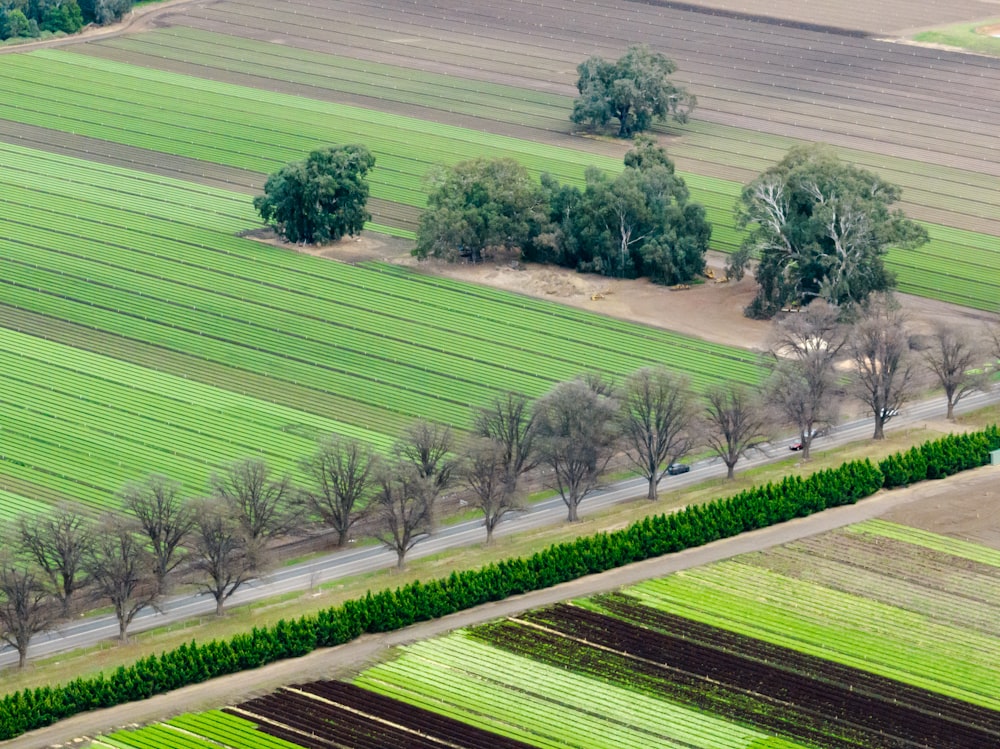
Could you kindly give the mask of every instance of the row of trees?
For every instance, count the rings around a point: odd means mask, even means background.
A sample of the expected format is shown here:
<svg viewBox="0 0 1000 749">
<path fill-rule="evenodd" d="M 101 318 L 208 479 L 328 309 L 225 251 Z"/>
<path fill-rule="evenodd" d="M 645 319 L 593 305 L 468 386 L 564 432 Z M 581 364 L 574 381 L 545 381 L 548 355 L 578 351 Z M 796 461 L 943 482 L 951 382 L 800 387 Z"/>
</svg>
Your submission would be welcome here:
<svg viewBox="0 0 1000 749">
<path fill-rule="evenodd" d="M 986 464 L 991 450 L 1000 448 L 1000 432 L 995 425 L 981 432 L 949 436 L 888 458 L 877 465 L 866 459 L 819 471 L 806 478 L 792 476 L 703 504 L 693 504 L 676 512 L 650 516 L 626 527 L 553 545 L 526 558 L 510 558 L 477 569 L 452 572 L 446 577 L 379 591 L 309 615 L 201 644 L 192 642 L 116 669 L 113 673 L 77 678 L 64 685 L 26 689 L 0 697 L 0 741 L 78 713 L 146 698 L 218 676 L 258 667 L 286 658 L 302 656 L 316 648 L 338 646 L 367 633 L 385 632 L 480 605 L 710 542 L 838 506 L 854 503 L 884 487 L 939 477 Z"/>
<path fill-rule="evenodd" d="M 0 41 L 13 38 L 37 38 L 44 32 L 73 34 L 81 30 L 84 25 L 92 23 L 103 25 L 115 22 L 131 9 L 131 0 L 5 0 L 0 6 Z"/>
<path fill-rule="evenodd" d="M 1000 328 L 978 332 L 942 325 L 923 338 L 911 336 L 901 313 L 889 297 L 876 297 L 856 324 L 844 325 L 837 307 L 818 302 L 775 323 L 770 377 L 754 391 L 732 383 L 711 388 L 698 397 L 683 378 L 662 367 L 640 368 L 618 385 L 595 373 L 562 383 L 535 401 L 511 392 L 475 412 L 469 435 L 459 444 L 450 428 L 421 420 L 412 424 L 387 454 L 378 454 L 364 443 L 331 435 L 300 466 L 307 483 L 297 487 L 288 476 L 275 476 L 262 459 L 239 460 L 211 477 L 208 496 L 185 500 L 179 484 L 158 474 L 122 489 L 122 511 L 93 520 L 78 508 L 62 507 L 49 514 L 21 518 L 4 544 L 0 565 L 0 636 L 20 653 L 23 664 L 31 637 L 74 612 L 74 601 L 110 603 L 115 612 L 122 641 L 137 613 L 155 604 L 177 578 L 214 598 L 218 615 L 234 592 L 269 568 L 275 541 L 318 522 L 335 531 L 338 545 L 345 545 L 357 525 L 396 553 L 399 567 L 415 544 L 434 530 L 436 505 L 443 492 L 456 490 L 483 515 L 488 543 L 502 519 L 522 506 L 525 473 L 555 490 L 566 505 L 568 521 L 578 520 L 580 503 L 596 488 L 610 461 L 618 455 L 646 480 L 651 501 L 670 466 L 698 449 L 719 456 L 732 478 L 738 461 L 789 424 L 799 433 L 804 457 L 808 458 L 814 436 L 837 421 L 840 401 L 853 394 L 875 419 L 875 439 L 918 387 L 932 380 L 945 392 L 949 419 L 956 404 L 970 393 L 990 388 L 991 372 L 983 365 L 1000 357 Z"/>
</svg>

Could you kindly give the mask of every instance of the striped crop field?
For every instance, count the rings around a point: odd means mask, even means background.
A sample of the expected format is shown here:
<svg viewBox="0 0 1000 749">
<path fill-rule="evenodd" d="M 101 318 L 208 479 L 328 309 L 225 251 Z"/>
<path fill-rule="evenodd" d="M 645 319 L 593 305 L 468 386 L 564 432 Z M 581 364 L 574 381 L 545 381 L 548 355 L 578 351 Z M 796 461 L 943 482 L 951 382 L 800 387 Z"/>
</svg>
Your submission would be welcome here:
<svg viewBox="0 0 1000 749">
<path fill-rule="evenodd" d="M 688 375 L 697 388 L 726 379 L 757 383 L 763 374 L 753 354 L 528 298 L 429 277 L 390 265 L 351 266 L 239 238 L 236 234 L 254 223 L 248 197 L 185 182 L 0 143 L 0 373 L 4 422 L 0 437 L 0 503 L 8 513 L 76 497 L 96 507 L 109 505 L 125 482 L 158 470 L 200 491 L 213 469 L 248 455 L 260 455 L 279 470 L 293 472 L 320 436 L 333 433 L 356 437 L 384 450 L 417 417 L 466 428 L 474 408 L 511 389 L 534 397 L 590 368 L 622 376 L 640 367 L 661 361 Z"/>
<path fill-rule="evenodd" d="M 94 743 L 97 747 L 182 749 L 206 747 L 421 748 L 462 747 L 572 749 L 900 749 L 992 749 L 1000 740 L 1000 705 L 997 700 L 1000 551 L 883 521 L 869 522 L 585 600 L 559 604 L 399 648 L 395 657 L 366 670 L 350 683 L 328 681 L 290 686 L 232 707 L 113 734 Z"/>
<path fill-rule="evenodd" d="M 572 90 L 552 86 L 518 87 L 482 80 L 480 67 L 468 68 L 465 76 L 406 67 L 403 53 L 382 55 L 379 60 L 353 58 L 236 36 L 201 29 L 181 26 L 86 45 L 83 51 L 98 57 L 184 71 L 191 75 L 301 93 L 320 98 L 350 97 L 372 108 L 403 107 L 417 116 L 448 122 L 461 115 L 486 129 L 524 133 L 524 137 L 566 142 L 571 126 L 566 115 L 572 105 Z M 927 227 L 932 241 L 917 251 L 890 252 L 889 265 L 897 273 L 902 291 L 992 311 L 1000 304 L 1000 203 L 993 173 L 914 157 L 911 150 L 866 148 L 864 139 L 833 138 L 843 159 L 875 171 L 903 187 L 903 208 Z M 780 158 L 790 147 L 808 139 L 789 137 L 787 127 L 776 133 L 696 116 L 689 124 L 658 129 L 670 137 L 668 145 L 696 199 L 704 203 L 714 225 L 713 248 L 730 252 L 743 238 L 733 224 L 732 209 L 741 185 Z M 551 53 L 561 69 L 566 67 L 561 51 Z M 525 65 L 524 77 L 529 80 L 540 72 Z M 356 16 L 353 21 L 371 34 L 376 32 Z M 606 151 L 606 145 L 592 142 L 579 145 Z M 713 96 L 726 89 L 713 78 Z M 745 92 L 732 90 L 733 98 L 745 98 Z M 477 58 L 477 66 L 488 64 Z"/>
<path fill-rule="evenodd" d="M 424 178 L 430 167 L 480 155 L 513 156 L 536 175 L 546 171 L 569 183 L 580 184 L 585 166 L 593 164 L 612 173 L 620 169 L 619 146 L 568 136 L 570 96 L 365 61 L 189 28 L 173 28 L 84 45 L 85 54 L 46 50 L 0 60 L 0 90 L 12 104 L 0 107 L 0 118 L 194 161 L 189 170 L 204 162 L 248 170 L 261 185 L 265 174 L 323 143 L 363 141 L 378 158 L 372 177 L 374 229 L 410 237 L 426 199 Z M 903 184 L 907 205 L 928 229 L 932 241 L 917 251 L 892 251 L 888 259 L 903 291 L 991 311 L 1000 303 L 1000 245 L 992 232 L 1000 232 L 1000 211 L 992 178 L 956 168 L 843 148 L 845 157 Z M 713 248 L 728 252 L 738 247 L 743 235 L 734 225 L 733 208 L 743 181 L 776 160 L 797 140 L 697 120 L 686 126 L 669 128 L 671 153 L 678 159 L 694 199 L 704 204 L 713 226 Z M 483 130 L 446 124 L 456 116 L 464 116 Z M 352 96 L 364 107 L 322 100 Z M 414 117 L 382 110 L 400 106 L 412 108 Z M 515 138 L 498 132 L 516 125 L 525 137 Z M 86 81 L 86 95 L 74 90 L 76 80 Z M 576 147 L 551 146 L 553 138 Z"/>
</svg>

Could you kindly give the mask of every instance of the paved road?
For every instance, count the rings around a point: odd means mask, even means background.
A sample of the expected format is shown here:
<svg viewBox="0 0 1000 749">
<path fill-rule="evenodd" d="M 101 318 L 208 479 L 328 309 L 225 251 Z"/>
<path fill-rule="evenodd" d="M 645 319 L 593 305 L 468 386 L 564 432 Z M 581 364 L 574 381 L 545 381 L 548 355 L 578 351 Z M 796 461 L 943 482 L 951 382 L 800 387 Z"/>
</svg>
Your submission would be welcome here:
<svg viewBox="0 0 1000 749">
<path fill-rule="evenodd" d="M 395 553 L 380 547 L 365 547 L 336 553 L 276 571 L 238 591 L 226 604 L 232 606 L 295 591 L 305 590 L 318 584 L 371 571 L 392 567 L 396 561 Z M 29 659 L 92 645 L 117 636 L 119 626 L 113 615 L 82 618 L 36 638 L 29 652 Z M 133 633 L 214 612 L 215 601 L 206 595 L 182 595 L 162 603 L 160 611 L 146 610 L 138 615 L 129 631 Z M 484 538 L 483 521 L 467 521 L 443 529 L 417 544 L 407 556 L 412 559 L 479 542 Z M 566 508 L 559 497 L 538 503 L 502 524 L 495 531 L 498 536 L 561 523 L 565 520 Z M 610 485 L 586 498 L 580 508 L 581 515 L 585 516 L 617 503 L 645 496 L 647 484 L 644 479 L 630 479 Z M 813 444 L 820 449 L 846 444 L 870 437 L 873 427 L 871 419 L 859 419 L 839 426 Z M 717 459 L 695 463 L 689 473 L 665 478 L 661 485 L 663 489 L 683 487 L 725 475 L 725 466 Z M 887 428 L 919 424 L 923 421 L 940 419 L 943 411 L 942 398 L 936 398 L 906 406 L 900 415 L 889 422 Z M 789 457 L 788 446 L 795 440 L 790 438 L 772 444 L 741 462 L 739 468 L 744 469 Z M 960 402 L 957 412 L 968 412 L 1000 401 L 1000 389 L 989 393 L 977 393 Z M 16 654 L 8 647 L 0 651 L 0 667 L 16 663 Z"/>
</svg>

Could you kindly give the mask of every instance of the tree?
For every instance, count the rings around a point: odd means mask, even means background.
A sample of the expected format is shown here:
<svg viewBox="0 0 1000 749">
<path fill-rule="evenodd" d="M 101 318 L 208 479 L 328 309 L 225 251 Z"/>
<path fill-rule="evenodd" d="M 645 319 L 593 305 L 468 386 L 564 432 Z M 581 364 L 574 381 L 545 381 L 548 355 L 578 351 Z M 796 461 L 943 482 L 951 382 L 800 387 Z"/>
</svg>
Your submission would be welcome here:
<svg viewBox="0 0 1000 749">
<path fill-rule="evenodd" d="M 73 596 L 88 583 L 82 561 L 95 542 L 92 522 L 71 505 L 60 505 L 47 514 L 20 518 L 18 525 L 18 534 L 21 549 L 49 578 L 56 596 L 61 604 L 62 616 L 68 616 Z"/>
<path fill-rule="evenodd" d="M 483 513 L 488 545 L 492 543 L 495 528 L 507 513 L 520 507 L 519 499 L 510 480 L 511 476 L 504 447 L 501 443 L 490 439 L 478 438 L 471 443 L 466 450 L 461 467 L 461 476 L 473 494 L 472 504 Z"/>
<path fill-rule="evenodd" d="M 264 460 L 249 458 L 231 463 L 223 474 L 213 474 L 211 481 L 213 493 L 228 505 L 231 513 L 241 524 L 247 544 L 247 551 L 256 566 L 266 567 L 266 553 L 268 544 L 275 538 L 292 530 L 297 522 L 291 506 L 294 492 L 292 483 L 288 475 L 272 480 L 270 469 Z"/>
<path fill-rule="evenodd" d="M 4 556 L 0 561 L 0 639 L 16 650 L 19 657 L 18 667 L 23 668 L 26 664 L 28 649 L 32 638 L 52 625 L 58 616 L 60 605 L 45 583 L 43 576 L 30 565 L 17 563 L 11 556 Z"/>
<path fill-rule="evenodd" d="M 688 382 L 662 367 L 640 369 L 628 377 L 623 388 L 621 420 L 624 449 L 629 458 L 648 482 L 647 499 L 656 500 L 657 488 L 670 463 L 679 461 L 691 449 L 692 398 Z"/>
<path fill-rule="evenodd" d="M 616 426 L 617 404 L 612 397 L 597 394 L 583 379 L 561 383 L 536 403 L 537 436 L 540 460 L 551 469 L 551 485 L 558 491 L 568 510 L 568 521 L 573 522 L 579 520 L 578 509 L 581 502 L 596 485 L 601 474 L 614 453 L 618 435 Z"/>
<path fill-rule="evenodd" d="M 397 554 L 397 569 L 404 568 L 406 555 L 415 544 L 431 532 L 433 519 L 433 490 L 429 485 L 432 481 L 420 475 L 416 466 L 410 462 L 401 460 L 380 470 L 377 482 L 377 489 L 372 502 L 372 515 L 374 534 L 379 541 Z"/>
<path fill-rule="evenodd" d="M 509 392 L 504 395 L 496 397 L 489 407 L 478 409 L 474 417 L 473 433 L 490 441 L 500 449 L 508 491 L 510 495 L 516 494 L 519 477 L 536 466 L 538 461 L 535 445 L 536 428 L 529 401 L 524 395 Z"/>
<path fill-rule="evenodd" d="M 884 439 L 884 424 L 894 416 L 910 395 L 915 371 L 909 353 L 909 341 L 905 317 L 890 296 L 881 295 L 871 300 L 863 317 L 856 325 L 848 344 L 848 350 L 855 368 L 854 391 L 859 400 L 871 409 L 875 422 L 873 439 Z"/>
<path fill-rule="evenodd" d="M 364 516 L 363 504 L 372 485 L 378 458 L 368 446 L 356 440 L 333 435 L 321 441 L 313 455 L 302 462 L 302 471 L 312 479 L 312 487 L 304 490 L 300 495 L 307 513 L 319 517 L 324 524 L 330 526 L 337 532 L 338 546 L 344 546 L 354 524 Z"/>
<path fill-rule="evenodd" d="M 195 523 L 191 536 L 190 558 L 192 571 L 195 575 L 195 584 L 203 591 L 213 596 L 216 602 L 216 616 L 222 616 L 225 602 L 239 588 L 255 576 L 256 562 L 254 555 L 250 554 L 245 531 L 237 519 L 232 516 L 229 505 L 218 497 L 199 501 L 195 511 Z"/>
<path fill-rule="evenodd" d="M 93 546 L 89 549 L 84 562 L 98 597 L 109 601 L 113 607 L 119 624 L 119 640 L 123 643 L 128 641 L 127 628 L 140 611 L 155 604 L 160 592 L 157 582 L 156 564 L 152 554 L 148 552 L 139 534 L 131 523 L 121 516 L 111 515 L 104 518 L 96 534 Z"/>
<path fill-rule="evenodd" d="M 761 406 L 744 386 L 734 383 L 711 387 L 705 395 L 705 439 L 709 448 L 722 459 L 727 468 L 727 479 L 733 479 L 736 462 L 751 450 L 756 448 L 767 441 L 767 419 Z"/>
<path fill-rule="evenodd" d="M 702 206 L 689 202 L 689 192 L 664 150 L 649 138 L 637 138 L 636 145 L 625 157 L 626 168 L 613 179 L 600 169 L 590 168 L 585 173 L 586 187 L 582 192 L 575 188 L 564 188 L 547 175 L 542 182 L 549 197 L 550 221 L 555 228 L 554 239 L 558 263 L 584 271 L 619 277 L 648 276 L 654 283 L 671 284 L 687 282 L 704 271 L 711 229 Z"/>
<path fill-rule="evenodd" d="M 162 475 L 152 474 L 142 483 L 131 482 L 122 491 L 123 507 L 136 518 L 143 534 L 148 538 L 155 561 L 155 570 L 160 590 L 167 591 L 166 578 L 183 560 L 183 556 L 178 553 L 185 538 L 193 525 L 194 519 L 191 509 L 185 505 L 180 495 L 180 484 Z"/>
<path fill-rule="evenodd" d="M 940 322 L 935 325 L 931 338 L 931 346 L 923 354 L 924 360 L 946 394 L 947 410 L 946 418 L 953 419 L 955 405 L 966 396 L 974 392 L 988 390 L 990 386 L 990 373 L 983 368 L 984 363 L 989 359 L 989 354 L 984 347 L 975 345 L 969 331 L 958 329 L 947 323 Z"/>
<path fill-rule="evenodd" d="M 575 100 L 571 119 L 574 123 L 593 128 L 605 128 L 614 118 L 619 121 L 618 137 L 626 137 L 648 129 L 656 122 L 671 118 L 683 124 L 697 103 L 695 97 L 668 79 L 676 70 L 675 64 L 661 53 L 652 52 L 646 45 L 632 45 L 623 56 L 613 63 L 595 55 L 579 65 L 577 86 L 580 96 Z"/>
<path fill-rule="evenodd" d="M 439 494 L 453 484 L 456 463 L 451 454 L 454 447 L 454 440 L 450 427 L 420 419 L 408 427 L 401 438 L 394 444 L 394 452 L 399 463 L 412 466 L 417 476 L 424 484 L 423 491 L 427 494 L 428 511 L 432 513 Z"/>
<path fill-rule="evenodd" d="M 253 205 L 264 221 L 273 225 L 277 232 L 289 242 L 308 244 L 323 244 L 336 241 L 347 235 L 358 235 L 371 217 L 366 208 L 369 191 L 366 175 L 375 165 L 375 157 L 362 144 L 326 147 L 312 151 L 304 161 L 290 163 L 268 177 L 264 187 L 264 194 L 254 198 Z"/>
<path fill-rule="evenodd" d="M 522 250 L 540 233 L 546 210 L 539 185 L 532 180 L 523 166 L 511 158 L 479 158 L 462 162 L 446 170 L 440 169 L 431 173 L 427 207 L 420 218 L 413 255 L 421 259 L 431 256 L 454 261 L 466 255 L 475 263 L 499 251 L 516 252 L 519 258 Z"/>
<path fill-rule="evenodd" d="M 776 323 L 771 347 L 775 362 L 765 391 L 768 400 L 786 420 L 797 429 L 802 447 L 802 458 L 808 461 L 813 440 L 820 427 L 832 424 L 835 420 L 836 360 L 846 343 L 847 328 L 839 322 L 840 309 L 822 302 L 814 302 L 801 313 L 789 315 Z"/>
<path fill-rule="evenodd" d="M 737 225 L 749 230 L 740 253 L 743 263 L 752 256 L 758 257 L 756 276 L 759 286 L 757 296 L 746 311 L 752 317 L 769 318 L 788 305 L 805 305 L 817 298 L 844 308 L 863 303 L 871 293 L 890 289 L 896 280 L 885 267 L 884 258 L 890 247 L 913 249 L 928 240 L 925 229 L 890 207 L 900 198 L 900 189 L 868 171 L 841 162 L 822 146 L 796 146 L 775 166 L 770 168 L 743 189 L 737 205 Z"/>
</svg>

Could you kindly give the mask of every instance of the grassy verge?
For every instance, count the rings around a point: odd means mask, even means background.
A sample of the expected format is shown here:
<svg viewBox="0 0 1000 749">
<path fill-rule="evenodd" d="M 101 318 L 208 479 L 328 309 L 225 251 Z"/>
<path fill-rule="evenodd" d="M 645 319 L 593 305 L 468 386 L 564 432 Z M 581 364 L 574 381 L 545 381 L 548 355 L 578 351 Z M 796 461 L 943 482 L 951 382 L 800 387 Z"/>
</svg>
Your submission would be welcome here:
<svg viewBox="0 0 1000 749">
<path fill-rule="evenodd" d="M 529 555 L 553 544 L 602 531 L 619 529 L 643 517 L 733 494 L 751 486 L 781 479 L 786 474 L 805 476 L 822 469 L 835 467 L 846 461 L 868 457 L 874 460 L 940 436 L 942 431 L 927 428 L 913 428 L 891 432 L 887 439 L 878 443 L 866 440 L 828 451 L 816 450 L 811 461 L 803 462 L 796 456 L 739 473 L 734 481 L 713 479 L 682 489 L 664 491 L 657 502 L 636 499 L 595 514 L 576 524 L 565 524 L 499 537 L 492 547 L 479 544 L 414 560 L 405 571 L 383 570 L 327 583 L 306 591 L 291 593 L 232 609 L 221 619 L 208 614 L 136 635 L 128 645 L 120 646 L 112 642 L 31 662 L 25 672 L 4 671 L 2 694 L 41 685 L 64 683 L 76 677 L 84 677 L 132 663 L 141 657 L 172 649 L 195 638 L 201 642 L 223 638 L 283 619 L 295 618 L 364 595 L 365 591 L 399 587 L 415 580 L 427 580 L 447 576 L 451 571 L 478 568 L 492 561 Z M 998 420 L 1000 407 L 993 407 L 963 418 L 961 424 L 978 429 Z"/>
<path fill-rule="evenodd" d="M 952 25 L 919 33 L 911 37 L 914 41 L 922 43 L 943 45 L 960 48 L 981 54 L 1000 56 L 1000 38 L 983 33 L 979 29 L 1000 24 L 1000 19 L 993 19 L 988 21 L 971 24 L 967 22 Z"/>
</svg>

